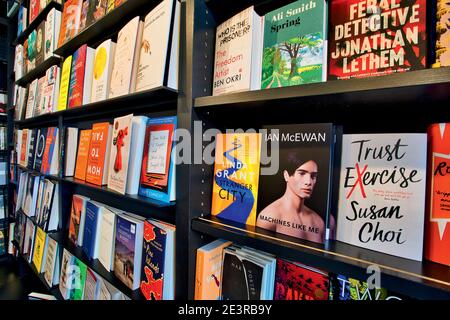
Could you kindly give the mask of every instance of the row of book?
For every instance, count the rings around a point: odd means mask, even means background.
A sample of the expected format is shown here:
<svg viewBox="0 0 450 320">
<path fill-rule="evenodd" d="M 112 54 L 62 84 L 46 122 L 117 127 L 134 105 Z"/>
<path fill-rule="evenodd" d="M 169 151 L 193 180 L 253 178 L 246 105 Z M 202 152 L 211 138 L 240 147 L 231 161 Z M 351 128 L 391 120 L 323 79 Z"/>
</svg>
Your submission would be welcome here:
<svg viewBox="0 0 450 320">
<path fill-rule="evenodd" d="M 13 245 L 10 253 L 16 255 L 21 254 L 25 260 L 33 266 L 38 275 L 43 275 L 43 279 L 50 288 L 58 286 L 61 294 L 64 299 L 77 300 L 128 300 L 129 298 L 87 266 L 80 260 L 64 248 L 54 239 L 40 227 L 35 225 L 33 221 L 21 213 L 18 212 L 16 222 L 11 224 L 14 231 L 14 236 L 13 240 L 18 244 L 16 249 Z"/>
<path fill-rule="evenodd" d="M 271 254 L 251 248 L 234 244 L 228 241 L 219 239 L 197 249 L 196 262 L 195 291 L 194 300 L 401 300 L 410 298 L 390 291 L 380 286 L 372 288 L 365 282 L 342 275 L 333 274 L 298 262 L 281 259 Z"/>
<path fill-rule="evenodd" d="M 374 2 L 347 0 L 326 1 L 299 0 L 260 16 L 255 11 L 253 6 L 235 15 L 218 26 L 216 30 L 215 56 L 213 82 L 213 95 L 242 91 L 282 87 L 331 80 L 370 77 L 426 68 L 432 60 L 433 67 L 450 66 L 450 28 L 448 22 L 450 7 L 448 1 L 438 0 L 434 7 L 427 8 L 427 1 L 386 1 Z M 436 11 L 433 22 L 427 20 L 428 10 Z M 427 32 L 429 24 L 434 26 Z"/>
<path fill-rule="evenodd" d="M 51 2 L 55 2 L 61 4 L 61 0 L 29 0 L 26 4 L 24 0 L 20 5 L 18 12 L 18 16 L 17 35 L 18 37 L 26 30 L 28 25 L 32 23 L 37 17 Z"/>
<path fill-rule="evenodd" d="M 100 186 L 105 185 L 110 189 L 123 194 L 137 194 L 165 202 L 175 201 L 175 181 L 176 177 L 174 153 L 175 147 L 175 133 L 177 122 L 177 117 L 149 118 L 145 116 L 135 116 L 132 114 L 114 119 L 113 126 L 108 122 L 94 123 L 91 129 L 80 130 L 74 127 L 68 127 L 65 131 L 64 164 L 64 176 L 71 177 Z M 58 175 L 60 166 L 59 139 L 58 128 L 21 129 L 17 130 L 16 151 L 18 165 L 49 175 Z"/>
<path fill-rule="evenodd" d="M 72 108 L 136 92 L 143 91 L 162 86 L 167 86 L 177 90 L 177 85 L 179 22 L 179 5 L 177 1 L 171 0 L 164 0 L 141 21 L 139 15 L 126 24 L 119 32 L 116 43 L 110 39 L 106 40 L 94 49 L 83 44 L 75 53 L 65 58 L 61 69 L 57 66 L 50 67 L 44 76 L 34 80 L 25 87 L 15 86 L 14 104 L 16 108 L 15 120 L 26 119 L 40 115 Z M 34 54 L 24 54 L 24 47 L 28 47 L 28 53 L 34 46 L 41 49 L 42 45 L 33 45 L 29 40 L 27 46 L 17 45 L 16 50 L 16 79 L 21 77 L 23 73 L 20 66 L 24 65 L 23 58 L 30 67 L 43 62 Z M 31 32 L 30 37 L 35 34 Z"/>
<path fill-rule="evenodd" d="M 175 273 L 175 226 L 157 220 L 145 218 L 107 206 L 80 195 L 73 195 L 69 229 L 69 239 L 73 244 L 82 248 L 89 258 L 98 260 L 108 272 L 114 272 L 115 276 L 132 290 L 140 289 L 147 299 L 174 299 Z"/>
<path fill-rule="evenodd" d="M 450 256 L 447 249 L 450 237 L 448 199 L 449 190 L 450 124 L 432 124 L 427 133 L 384 134 L 342 134 L 342 127 L 329 124 L 309 124 L 266 126 L 258 133 L 229 133 L 217 135 L 212 196 L 212 215 L 242 224 L 254 225 L 268 230 L 319 243 L 334 239 L 361 247 L 421 262 L 423 255 L 429 260 L 450 265 Z"/>
</svg>

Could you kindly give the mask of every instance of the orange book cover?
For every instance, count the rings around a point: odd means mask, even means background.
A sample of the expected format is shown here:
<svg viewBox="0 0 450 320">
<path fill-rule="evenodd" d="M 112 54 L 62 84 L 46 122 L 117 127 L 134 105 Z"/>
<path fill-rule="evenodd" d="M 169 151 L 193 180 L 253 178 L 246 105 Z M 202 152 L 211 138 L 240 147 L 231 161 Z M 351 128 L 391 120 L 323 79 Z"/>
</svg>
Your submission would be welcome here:
<svg viewBox="0 0 450 320">
<path fill-rule="evenodd" d="M 93 184 L 100 185 L 106 184 L 106 180 L 104 178 L 108 171 L 108 168 L 104 168 L 108 162 L 109 156 L 107 160 L 106 158 L 109 154 L 108 150 L 109 135 L 111 130 L 111 126 L 109 122 L 104 122 L 100 123 L 95 123 L 92 128 L 91 138 L 88 157 L 86 175 L 86 181 Z"/>
<path fill-rule="evenodd" d="M 90 142 L 91 138 L 91 134 L 92 130 L 88 129 L 86 130 L 81 130 L 80 135 L 80 140 L 79 142 L 76 163 L 75 173 L 74 175 L 76 179 L 85 180 L 89 149 Z"/>
<path fill-rule="evenodd" d="M 426 222 L 425 243 L 425 257 L 429 260 L 450 266 L 450 226 L 448 226 L 450 219 L 450 123 L 432 124 L 428 130 L 429 152 L 429 179 L 428 206 Z"/>
<path fill-rule="evenodd" d="M 61 21 L 61 27 L 58 42 L 58 47 L 60 47 L 67 41 L 72 38 L 78 33 L 79 29 L 79 24 L 81 16 L 82 0 L 67 0 L 64 4 Z"/>
<path fill-rule="evenodd" d="M 52 163 L 53 157 L 53 153 L 55 150 L 55 145 L 57 142 L 57 132 L 58 128 L 54 127 L 48 128 L 48 129 L 46 137 L 46 140 L 41 167 L 41 172 L 45 174 L 50 174 Z"/>
</svg>

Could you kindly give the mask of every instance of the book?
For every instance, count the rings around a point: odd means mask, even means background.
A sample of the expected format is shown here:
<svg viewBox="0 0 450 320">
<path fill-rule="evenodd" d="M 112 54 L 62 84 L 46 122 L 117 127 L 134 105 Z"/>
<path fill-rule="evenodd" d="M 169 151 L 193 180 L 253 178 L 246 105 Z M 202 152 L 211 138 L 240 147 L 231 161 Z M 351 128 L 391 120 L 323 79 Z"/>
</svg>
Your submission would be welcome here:
<svg viewBox="0 0 450 320">
<path fill-rule="evenodd" d="M 17 44 L 15 48 L 14 68 L 14 72 L 15 80 L 16 81 L 23 77 L 25 73 L 25 68 L 26 60 L 24 57 L 24 46 L 20 44 Z"/>
<path fill-rule="evenodd" d="M 47 234 L 41 228 L 37 227 L 36 229 L 36 233 L 35 237 L 32 264 L 35 266 L 38 273 L 41 273 L 41 270 L 42 264 L 45 258 L 46 244 Z"/>
<path fill-rule="evenodd" d="M 107 184 L 109 188 L 123 194 L 125 194 L 130 155 L 131 136 L 133 115 L 128 115 L 114 119 L 113 130 L 110 143 L 111 147 L 110 150 L 108 179 Z"/>
<path fill-rule="evenodd" d="M 172 41 L 179 41 L 170 37 L 174 32 L 173 28 L 175 17 L 175 10 L 177 5 L 177 1 L 171 0 L 164 0 L 145 16 L 141 43 L 139 47 L 140 50 L 135 92 L 138 92 L 162 86 L 169 82 L 166 77 L 171 73 L 170 68 L 178 68 L 176 61 L 170 59 L 171 57 Z"/>
<path fill-rule="evenodd" d="M 45 35 L 44 60 L 46 60 L 53 56 L 54 51 L 57 47 L 59 36 L 61 25 L 61 12 L 53 8 L 48 12 L 45 22 Z"/>
<path fill-rule="evenodd" d="M 261 85 L 261 78 L 260 74 L 261 66 L 261 53 L 263 30 L 262 31 L 263 20 L 255 11 L 253 5 L 235 15 L 218 26 L 216 30 L 216 41 L 214 63 L 213 95 L 217 95 L 232 92 L 245 91 L 259 89 Z"/>
<path fill-rule="evenodd" d="M 86 279 L 84 289 L 83 300 L 97 300 L 98 298 L 100 287 L 101 280 L 99 275 L 98 275 L 93 271 L 89 268 L 88 267 L 86 274 Z"/>
<path fill-rule="evenodd" d="M 155 199 L 166 202 L 175 201 L 175 160 L 172 155 L 175 145 L 173 141 L 178 119 L 174 116 L 172 117 L 148 118 L 147 123 L 141 169 L 141 174 L 139 191 L 139 195 Z"/>
<path fill-rule="evenodd" d="M 29 24 L 39 15 L 40 9 L 40 1 L 38 0 L 30 0 L 29 3 L 29 9 L 28 7 L 29 13 L 29 20 L 28 18 Z"/>
<path fill-rule="evenodd" d="M 38 83 L 39 79 L 34 79 L 29 85 L 26 109 L 25 119 L 33 118 L 36 105 L 36 99 L 38 87 Z"/>
<path fill-rule="evenodd" d="M 48 179 L 45 179 L 41 206 L 41 217 L 38 221 L 38 224 L 45 230 L 49 232 L 58 230 L 60 216 L 59 203 L 60 205 L 59 192 L 59 184 L 52 181 Z"/>
<path fill-rule="evenodd" d="M 30 71 L 31 71 L 31 68 L 29 67 L 28 54 L 28 38 L 24 41 L 23 46 L 23 73 L 25 74 Z"/>
<path fill-rule="evenodd" d="M 110 272 L 113 271 L 114 266 L 114 262 L 115 228 L 116 217 L 115 213 L 107 208 L 103 208 L 103 211 L 101 217 L 101 226 L 100 228 L 98 258 L 100 262 L 106 270 Z"/>
<path fill-rule="evenodd" d="M 113 60 L 115 53 L 116 43 L 109 39 L 103 42 L 96 48 L 92 76 L 92 85 L 90 102 L 96 102 L 106 100 L 108 97 L 110 89 L 110 85 L 112 66 Z"/>
<path fill-rule="evenodd" d="M 84 0 L 82 4 L 81 14 L 80 17 L 79 30 L 81 31 L 85 29 L 85 28 L 89 26 L 88 23 L 88 16 L 89 12 L 90 2 L 89 0 Z"/>
<path fill-rule="evenodd" d="M 119 290 L 112 285 L 106 281 L 102 280 L 100 284 L 100 288 L 99 293 L 98 300 L 121 300 L 122 294 Z"/>
<path fill-rule="evenodd" d="M 42 163 L 44 155 L 44 152 L 46 149 L 47 136 L 48 128 L 40 128 L 38 132 L 37 142 L 36 147 L 34 163 L 34 170 L 40 172 L 42 167 Z"/>
<path fill-rule="evenodd" d="M 135 290 L 139 288 L 141 277 L 141 265 L 143 241 L 144 220 L 136 219 L 127 214 L 116 214 L 115 252 L 114 259 L 114 273 L 118 279 L 122 281 L 126 286 L 133 290 Z"/>
<path fill-rule="evenodd" d="M 70 108 L 79 107 L 90 102 L 92 73 L 94 52 L 94 49 L 93 49 L 84 44 L 72 55 L 72 61 L 71 72 L 68 91 L 68 102 L 67 107 Z"/>
<path fill-rule="evenodd" d="M 336 203 L 332 202 L 333 188 L 336 193 L 338 185 L 333 184 L 335 161 L 339 156 L 339 148 L 334 146 L 342 139 L 332 123 L 315 124 L 308 124 L 263 126 L 262 143 L 265 147 L 266 153 L 271 155 L 271 162 L 265 165 L 261 165 L 258 193 L 258 212 L 256 226 L 280 233 L 299 238 L 320 243 L 324 243 L 327 238 L 335 239 L 335 229 Z"/>
<path fill-rule="evenodd" d="M 78 128 L 72 127 L 68 127 L 66 131 L 66 136 L 65 153 L 64 151 L 65 158 L 65 162 L 64 175 L 69 177 L 74 175 L 76 159 L 76 155 L 78 142 Z"/>
<path fill-rule="evenodd" d="M 61 111 L 66 109 L 67 107 L 68 98 L 71 73 L 72 63 L 72 56 L 70 55 L 64 60 L 61 73 L 61 77 L 59 91 L 59 97 L 58 102 L 57 111 Z"/>
<path fill-rule="evenodd" d="M 55 296 L 47 294 L 40 293 L 34 292 L 32 292 L 28 294 L 28 300 L 44 301 L 51 300 L 57 300 L 57 298 Z"/>
<path fill-rule="evenodd" d="M 107 174 L 109 169 L 110 143 L 112 132 L 112 126 L 107 122 L 103 122 L 101 123 L 95 123 L 92 128 L 91 136 L 91 140 L 89 145 L 89 149 L 86 172 L 86 182 L 92 183 L 98 185 L 103 185 L 107 184 Z"/>
<path fill-rule="evenodd" d="M 59 35 L 58 43 L 58 47 L 60 47 L 66 42 L 71 39 L 79 32 L 79 28 L 81 16 L 82 4 L 83 0 L 66 0 L 64 4 L 61 21 L 61 27 Z"/>
<path fill-rule="evenodd" d="M 437 0 L 436 20 L 436 43 L 435 45 L 436 61 L 433 67 L 439 67 L 450 66 L 450 26 L 448 22 L 450 14 L 450 7 L 447 1 L 443 0 Z"/>
<path fill-rule="evenodd" d="M 89 25 L 94 23 L 101 19 L 106 13 L 108 4 L 108 0 L 89 0 L 89 9 L 87 18 L 87 22 Z"/>
<path fill-rule="evenodd" d="M 359 0 L 339 0 L 330 2 L 329 65 L 328 80 L 370 77 L 426 68 L 427 54 L 426 28 L 427 20 L 426 0 L 408 1 L 383 1 L 372 6 L 362 5 Z"/>
<path fill-rule="evenodd" d="M 29 129 L 28 131 L 29 139 L 28 154 L 27 167 L 28 169 L 32 169 L 34 168 L 35 148 L 38 133 L 38 129 Z"/>
<path fill-rule="evenodd" d="M 72 264 L 70 270 L 72 271 L 70 275 L 71 279 L 72 286 L 71 287 L 69 299 L 72 300 L 83 300 L 85 281 L 86 283 L 87 267 L 82 261 L 75 257 L 73 257 Z"/>
<path fill-rule="evenodd" d="M 24 246 L 23 250 L 24 258 L 30 263 L 32 262 L 34 245 L 36 227 L 30 218 L 26 218 L 26 228 L 24 242 L 23 246 Z"/>
<path fill-rule="evenodd" d="M 59 91 L 60 75 L 60 67 L 55 65 L 50 67 L 46 72 L 45 79 L 46 81 L 44 85 L 44 91 L 42 94 L 43 98 L 42 99 L 42 107 L 45 112 L 43 113 L 51 113 L 57 111 L 58 95 Z"/>
<path fill-rule="evenodd" d="M 425 225 L 425 235 L 424 254 L 425 258 L 432 261 L 450 266 L 450 254 L 447 249 L 450 243 L 450 227 L 446 227 L 450 221 L 450 207 L 448 203 L 448 195 L 450 191 L 449 169 L 450 165 L 450 123 L 437 123 L 429 126 L 428 131 L 429 154 L 428 157 L 428 169 L 429 183 L 427 193 L 427 205 Z"/>
<path fill-rule="evenodd" d="M 274 300 L 328 300 L 330 284 L 328 275 L 320 270 L 309 267 L 305 265 L 294 262 L 281 259 L 277 259 L 277 265 L 275 279 L 275 291 Z"/>
<path fill-rule="evenodd" d="M 34 30 L 29 34 L 27 41 L 28 39 L 27 54 L 27 73 L 28 73 L 36 67 L 37 46 L 37 32 L 38 31 Z"/>
<path fill-rule="evenodd" d="M 118 34 L 116 48 L 112 66 L 112 70 L 110 84 L 109 98 L 113 98 L 131 93 L 135 91 L 136 80 L 136 76 L 140 50 L 139 46 L 142 38 L 143 22 L 139 20 L 139 15 L 131 20 L 120 30 Z"/>
<path fill-rule="evenodd" d="M 43 63 L 44 59 L 45 45 L 45 21 L 42 21 L 38 26 L 36 30 L 36 66 L 37 66 Z"/>
<path fill-rule="evenodd" d="M 59 245 L 55 240 L 50 237 L 48 237 L 47 251 L 45 263 L 44 268 L 44 278 L 48 286 L 51 288 L 59 283 L 59 266 L 60 268 L 59 259 Z"/>
<path fill-rule="evenodd" d="M 41 173 L 49 175 L 57 175 L 59 171 L 59 127 L 51 127 L 47 129 L 45 147 L 42 159 L 41 169 Z"/>
<path fill-rule="evenodd" d="M 108 0 L 107 12 L 105 13 L 108 13 L 114 9 L 115 7 L 115 0 Z"/>
<path fill-rule="evenodd" d="M 18 18 L 17 37 L 18 37 L 21 35 L 26 28 L 27 26 L 27 8 L 21 5 L 19 8 L 18 13 Z"/>
<path fill-rule="evenodd" d="M 41 115 L 45 114 L 47 110 L 44 101 L 45 98 L 44 95 L 46 88 L 45 88 L 47 81 L 45 74 L 43 77 L 39 78 L 38 83 L 36 101 L 35 116 Z"/>
<path fill-rule="evenodd" d="M 23 167 L 27 167 L 28 155 L 28 145 L 29 129 L 23 129 L 21 132 L 20 154 L 19 161 L 19 165 L 21 165 Z"/>
<path fill-rule="evenodd" d="M 196 258 L 196 265 L 195 288 L 194 300 L 218 300 L 220 297 L 221 275 L 223 249 L 231 244 L 231 242 L 220 239 L 218 239 L 197 249 Z"/>
<path fill-rule="evenodd" d="M 128 170 L 126 186 L 126 193 L 134 195 L 134 194 L 138 194 L 142 160 L 143 154 L 146 126 L 148 118 L 144 116 L 134 116 L 132 120 L 132 130 L 131 134 L 129 155 Z"/>
<path fill-rule="evenodd" d="M 92 259 L 97 259 L 99 250 L 100 240 L 100 235 L 102 216 L 104 209 L 103 205 L 99 203 L 92 200 L 86 201 L 85 218 L 84 227 L 83 242 L 82 247 L 84 252 Z"/>
<path fill-rule="evenodd" d="M 81 180 L 85 180 L 86 175 L 87 163 L 89 155 L 89 149 L 92 131 L 90 128 L 85 130 L 80 130 L 80 135 L 77 154 L 74 177 Z"/>
<path fill-rule="evenodd" d="M 86 213 L 86 205 L 89 200 L 90 199 L 81 195 L 74 194 L 72 200 L 71 212 L 70 216 L 69 227 L 69 239 L 74 245 L 83 246 L 83 241 L 84 229 Z"/>
<path fill-rule="evenodd" d="M 343 136 L 339 196 L 339 203 L 337 221 L 337 240 L 361 247 L 413 260 L 421 261 L 423 252 L 423 234 L 424 224 L 427 138 L 425 134 L 349 134 Z"/>
<path fill-rule="evenodd" d="M 216 144 L 214 170 L 214 177 L 211 215 L 244 224 L 255 225 L 256 221 L 256 211 L 260 163 L 261 135 L 258 133 L 237 133 L 235 134 L 217 134 L 216 139 Z"/>
<path fill-rule="evenodd" d="M 73 264 L 73 260 L 75 259 L 64 247 L 62 257 L 60 270 L 59 289 L 60 292 L 62 297 L 66 300 L 70 298 L 70 291 L 72 287 L 73 280 L 73 276 L 71 273 L 71 265 Z"/>
</svg>

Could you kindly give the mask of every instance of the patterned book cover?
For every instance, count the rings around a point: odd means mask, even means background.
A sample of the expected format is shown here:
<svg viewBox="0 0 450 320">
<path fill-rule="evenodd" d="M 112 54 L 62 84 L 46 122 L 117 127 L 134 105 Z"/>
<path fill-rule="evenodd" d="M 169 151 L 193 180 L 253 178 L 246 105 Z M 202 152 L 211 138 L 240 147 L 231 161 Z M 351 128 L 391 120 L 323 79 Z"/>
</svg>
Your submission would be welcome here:
<svg viewBox="0 0 450 320">
<path fill-rule="evenodd" d="M 447 0 L 437 0 L 437 10 L 436 15 L 437 19 L 436 30 L 437 37 L 436 40 L 436 65 L 441 67 L 446 66 L 450 66 L 450 2 Z"/>
<path fill-rule="evenodd" d="M 312 1 L 308 0 L 300 0 L 265 14 L 263 55 L 261 89 L 289 86 L 325 81 L 326 77 L 327 53 L 326 49 L 327 27 L 327 6 L 325 0 Z"/>
<path fill-rule="evenodd" d="M 255 225 L 256 221 L 256 210 L 258 190 L 260 161 L 261 135 L 257 133 L 243 134 L 245 133 L 238 133 L 234 134 L 218 134 L 216 138 L 216 143 L 212 207 L 211 214 L 224 219 L 232 220 L 244 224 Z"/>
<path fill-rule="evenodd" d="M 87 45 L 83 44 L 72 56 L 72 60 L 71 73 L 69 82 L 68 95 L 68 103 L 67 107 L 70 108 L 78 107 L 82 106 L 83 102 L 83 89 L 84 85 L 86 57 Z"/>
<path fill-rule="evenodd" d="M 100 123 L 95 123 L 92 128 L 91 136 L 91 140 L 89 145 L 89 149 L 87 165 L 86 172 L 86 181 L 98 185 L 103 185 L 103 175 L 107 174 L 108 167 L 105 168 L 105 158 L 108 160 L 109 158 L 109 154 L 107 154 L 108 148 L 107 149 L 108 143 L 109 132 L 111 125 L 107 122 Z"/>
<path fill-rule="evenodd" d="M 145 221 L 144 226 L 143 257 L 142 255 L 142 272 L 141 270 L 142 279 L 140 287 L 142 293 L 147 300 L 162 300 L 163 296 L 164 278 L 165 255 L 166 241 L 166 232 L 148 221 Z"/>
<path fill-rule="evenodd" d="M 89 5 L 89 9 L 87 17 L 87 22 L 89 25 L 94 23 L 101 19 L 106 13 L 108 5 L 108 0 L 86 0 L 90 2 Z"/>
<path fill-rule="evenodd" d="M 28 8 L 29 16 L 29 24 L 39 15 L 40 9 L 40 0 L 30 0 L 29 3 L 29 10 Z"/>
<path fill-rule="evenodd" d="M 38 31 L 34 30 L 29 34 L 28 39 L 28 44 L 27 51 L 28 49 L 27 60 L 27 72 L 29 72 L 36 67 L 37 46 L 37 32 Z"/>
<path fill-rule="evenodd" d="M 133 287 L 134 274 L 135 248 L 136 236 L 135 232 L 136 228 L 136 224 L 120 216 L 117 216 L 116 225 L 115 251 L 114 264 L 114 274 L 127 286 L 132 289 Z"/>
<path fill-rule="evenodd" d="M 81 215 L 83 210 L 84 203 L 83 199 L 79 197 L 76 195 L 74 195 L 72 201 L 71 212 L 70 216 L 69 229 L 69 240 L 75 245 L 79 244 L 78 243 L 78 239 L 80 232 Z"/>
<path fill-rule="evenodd" d="M 275 279 L 275 291 L 274 300 L 328 300 L 329 290 L 329 277 L 323 273 L 292 262 L 280 259 L 277 259 L 277 263 Z"/>
<path fill-rule="evenodd" d="M 82 261 L 75 257 L 74 256 L 73 263 L 71 266 L 71 270 L 70 277 L 72 281 L 72 286 L 70 292 L 70 300 L 83 300 L 85 282 L 86 282 L 87 267 Z"/>
<path fill-rule="evenodd" d="M 64 6 L 62 14 L 61 23 L 61 28 L 58 43 L 58 47 L 60 47 L 66 42 L 74 37 L 79 31 L 79 25 L 81 17 L 82 4 L 82 0 L 68 0 L 64 2 Z"/>
<path fill-rule="evenodd" d="M 450 221 L 450 207 L 449 203 L 450 187 L 450 123 L 440 123 L 438 124 L 432 124 L 428 129 L 429 155 L 429 165 L 428 173 L 429 177 L 428 196 L 428 202 L 426 219 L 425 242 L 425 257 L 430 260 L 450 266 L 450 235 L 450 227 L 447 227 Z"/>
<path fill-rule="evenodd" d="M 375 6 L 367 6 L 368 1 L 356 0 L 334 0 L 330 4 L 329 65 L 329 79 L 344 79 L 370 77 L 426 68 L 427 54 L 426 27 L 427 8 L 426 0 L 414 0 L 374 1 Z"/>
</svg>

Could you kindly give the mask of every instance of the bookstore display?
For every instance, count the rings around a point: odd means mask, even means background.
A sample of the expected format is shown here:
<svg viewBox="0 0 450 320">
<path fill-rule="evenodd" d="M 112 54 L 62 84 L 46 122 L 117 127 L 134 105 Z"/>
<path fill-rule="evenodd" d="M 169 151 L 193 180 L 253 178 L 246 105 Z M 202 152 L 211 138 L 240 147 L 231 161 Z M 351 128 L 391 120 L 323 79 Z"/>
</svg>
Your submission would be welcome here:
<svg viewBox="0 0 450 320">
<path fill-rule="evenodd" d="M 0 166 L 0 256 L 7 255 L 28 266 L 49 291 L 29 293 L 29 300 L 63 299 L 68 300 L 405 300 L 450 298 L 450 233 L 449 228 L 450 118 L 444 108 L 450 97 L 450 6 L 447 1 L 292 0 L 239 2 L 194 0 L 123 1 L 83 0 L 49 1 L 24 0 L 8 19 L 7 87 L 0 101 Z M 369 283 L 370 269 L 378 273 L 380 284 Z"/>
</svg>

